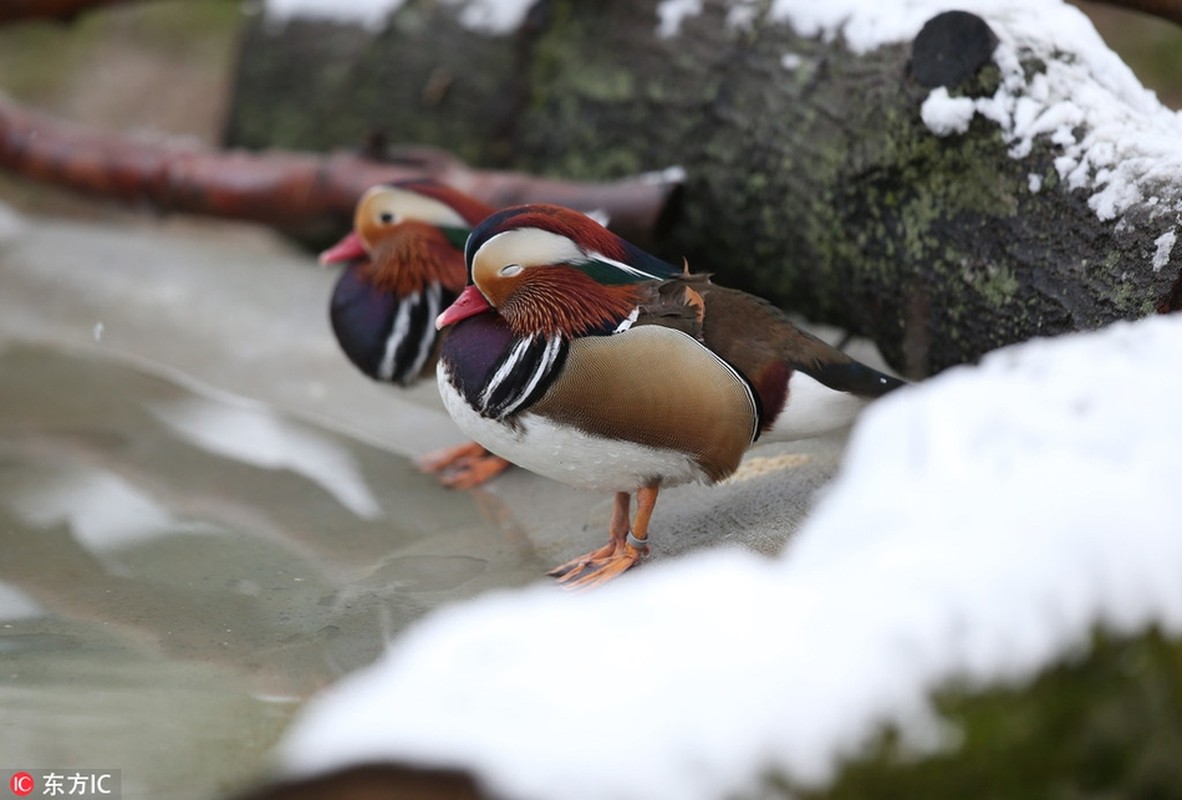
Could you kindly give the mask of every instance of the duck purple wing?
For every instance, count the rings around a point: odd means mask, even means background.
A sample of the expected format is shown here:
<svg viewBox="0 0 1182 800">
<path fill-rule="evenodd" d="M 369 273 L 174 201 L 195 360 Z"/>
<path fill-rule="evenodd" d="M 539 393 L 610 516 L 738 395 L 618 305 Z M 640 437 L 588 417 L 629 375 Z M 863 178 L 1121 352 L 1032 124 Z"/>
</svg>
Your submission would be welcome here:
<svg viewBox="0 0 1182 800">
<path fill-rule="evenodd" d="M 541 398 L 561 371 L 569 350 L 569 342 L 561 337 L 523 337 L 515 335 L 501 317 L 491 312 L 468 317 L 450 327 L 439 355 L 452 385 L 481 416 L 502 420 L 524 410 Z"/>
<path fill-rule="evenodd" d="M 403 296 L 380 290 L 366 279 L 367 262 L 357 262 L 345 268 L 335 285 L 330 304 L 330 319 L 334 333 L 342 350 L 356 367 L 375 380 L 405 385 L 412 383 L 433 365 L 439 337 L 433 320 L 456 296 L 437 283 L 429 284 L 419 291 Z"/>
</svg>

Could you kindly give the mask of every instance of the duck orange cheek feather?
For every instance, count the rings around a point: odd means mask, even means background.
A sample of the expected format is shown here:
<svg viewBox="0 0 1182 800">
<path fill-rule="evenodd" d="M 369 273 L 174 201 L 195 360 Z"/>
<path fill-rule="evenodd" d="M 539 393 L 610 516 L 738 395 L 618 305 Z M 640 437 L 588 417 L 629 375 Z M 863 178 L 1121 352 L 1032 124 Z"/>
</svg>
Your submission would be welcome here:
<svg viewBox="0 0 1182 800">
<path fill-rule="evenodd" d="M 441 313 L 436 319 L 436 328 L 440 329 L 464 319 L 492 309 L 488 301 L 475 285 L 468 285 L 452 304 Z"/>
</svg>

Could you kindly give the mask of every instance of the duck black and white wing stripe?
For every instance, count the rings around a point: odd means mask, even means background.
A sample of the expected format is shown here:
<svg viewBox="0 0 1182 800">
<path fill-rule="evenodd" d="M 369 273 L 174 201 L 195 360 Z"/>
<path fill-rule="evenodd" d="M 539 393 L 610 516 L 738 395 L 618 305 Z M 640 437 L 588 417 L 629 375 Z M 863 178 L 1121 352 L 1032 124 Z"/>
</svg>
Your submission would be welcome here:
<svg viewBox="0 0 1182 800">
<path fill-rule="evenodd" d="M 377 372 L 377 377 L 382 380 L 406 384 L 415 380 L 422 370 L 434 348 L 437 338 L 434 322 L 442 304 L 442 285 L 433 282 L 423 291 L 413 293 L 402 299 L 398 306 Z"/>
<path fill-rule="evenodd" d="M 438 332 L 435 326 L 434 321 L 443 308 L 443 286 L 438 283 L 430 283 L 424 292 L 425 302 L 421 313 L 415 315 L 414 324 L 420 332 L 418 343 L 418 348 L 413 361 L 407 373 L 407 379 L 412 380 L 420 374 L 432 353 L 438 338 Z"/>
<path fill-rule="evenodd" d="M 561 369 L 569 349 L 569 342 L 563 337 L 532 336 L 520 339 L 508 350 L 497 366 L 479 398 L 479 410 L 482 415 L 496 419 L 503 419 L 515 413 L 540 398 Z"/>
</svg>

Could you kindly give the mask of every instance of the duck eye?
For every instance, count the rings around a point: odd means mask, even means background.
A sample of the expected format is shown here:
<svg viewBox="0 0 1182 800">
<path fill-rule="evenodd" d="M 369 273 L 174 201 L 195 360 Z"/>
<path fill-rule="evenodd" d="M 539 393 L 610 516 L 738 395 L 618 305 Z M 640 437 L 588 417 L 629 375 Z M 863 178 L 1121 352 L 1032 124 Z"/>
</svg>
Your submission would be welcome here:
<svg viewBox="0 0 1182 800">
<path fill-rule="evenodd" d="M 499 270 L 499 274 L 503 277 L 512 277 L 522 272 L 523 268 L 520 264 L 510 264 L 503 267 Z"/>
<path fill-rule="evenodd" d="M 385 224 L 389 224 L 395 221 L 395 215 L 390 212 L 386 211 L 380 213 L 379 218 L 380 222 Z"/>
</svg>

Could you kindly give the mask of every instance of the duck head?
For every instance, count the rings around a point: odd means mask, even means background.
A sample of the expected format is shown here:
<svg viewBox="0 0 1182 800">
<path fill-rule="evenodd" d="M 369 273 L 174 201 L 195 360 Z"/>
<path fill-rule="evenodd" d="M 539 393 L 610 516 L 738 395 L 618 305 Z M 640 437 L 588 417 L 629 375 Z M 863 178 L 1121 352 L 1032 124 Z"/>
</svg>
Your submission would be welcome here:
<svg viewBox="0 0 1182 800">
<path fill-rule="evenodd" d="M 359 199 L 354 216 L 354 230 L 336 245 L 320 255 L 321 264 L 346 263 L 333 289 L 330 307 L 330 321 L 340 347 L 353 364 L 373 379 L 409 385 L 432 365 L 437 339 L 433 323 L 435 316 L 454 299 L 466 284 L 467 272 L 462 249 L 470 229 L 492 209 L 454 189 L 430 180 L 374 186 Z"/>
<path fill-rule="evenodd" d="M 538 204 L 514 207 L 492 214 L 471 231 L 465 249 L 465 258 L 472 282 L 435 323 L 441 328 L 492 308 L 518 336 L 543 335 L 580 336 L 613 328 L 636 307 L 640 284 L 677 275 L 681 270 L 635 247 L 584 214 L 559 206 Z"/>
<path fill-rule="evenodd" d="M 467 275 L 462 253 L 464 243 L 473 226 L 492 212 L 492 208 L 450 187 L 427 179 L 374 186 L 365 192 L 356 205 L 353 230 L 338 243 L 321 254 L 320 263 L 327 264 L 365 260 L 358 276 L 380 290 L 405 295 L 418 290 L 428 282 L 435 281 L 457 293 L 463 288 Z"/>
</svg>

